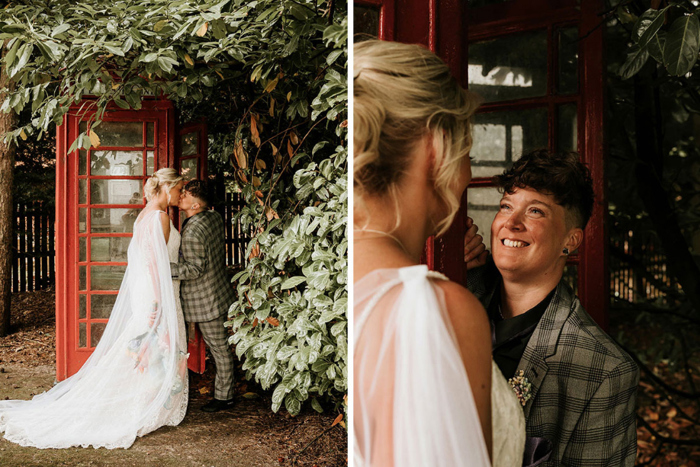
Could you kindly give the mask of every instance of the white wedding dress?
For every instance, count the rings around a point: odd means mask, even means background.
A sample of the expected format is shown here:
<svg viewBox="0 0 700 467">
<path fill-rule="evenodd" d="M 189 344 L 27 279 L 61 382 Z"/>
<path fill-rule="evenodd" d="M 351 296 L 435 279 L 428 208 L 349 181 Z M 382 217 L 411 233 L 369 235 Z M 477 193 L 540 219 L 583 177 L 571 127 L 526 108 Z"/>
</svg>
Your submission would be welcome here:
<svg viewBox="0 0 700 467">
<path fill-rule="evenodd" d="M 101 340 L 88 360 L 76 374 L 29 401 L 0 401 L 0 431 L 6 439 L 24 446 L 43 448 L 66 448 L 71 446 L 117 448 L 128 448 L 136 439 L 162 426 L 179 424 L 185 416 L 188 399 L 188 384 L 185 328 L 179 297 L 179 283 L 171 281 L 170 262 L 177 261 L 180 239 L 179 233 L 172 225 L 167 246 L 159 218 L 160 210 L 142 214 L 134 226 L 134 234 L 128 250 L 128 265 L 113 309 Z"/>
<path fill-rule="evenodd" d="M 447 280 L 444 276 L 422 265 L 404 268 L 375 270 L 354 284 L 354 323 L 354 458 L 356 467 L 383 466 L 420 467 L 426 466 L 517 467 L 522 466 L 525 441 L 525 420 L 518 399 L 496 365 L 492 361 L 492 394 L 493 464 L 490 463 L 469 381 L 446 310 L 443 292 L 432 280 Z M 392 442 L 391 458 L 381 457 L 387 449 L 376 449 Z"/>
</svg>

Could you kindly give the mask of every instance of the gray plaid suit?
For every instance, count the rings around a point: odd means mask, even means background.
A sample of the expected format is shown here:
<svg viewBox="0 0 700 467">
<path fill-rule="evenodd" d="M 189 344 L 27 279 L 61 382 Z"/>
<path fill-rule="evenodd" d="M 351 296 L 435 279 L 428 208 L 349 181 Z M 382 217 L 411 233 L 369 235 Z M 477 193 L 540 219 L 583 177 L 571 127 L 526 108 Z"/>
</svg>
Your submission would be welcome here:
<svg viewBox="0 0 700 467">
<path fill-rule="evenodd" d="M 636 392 L 639 381 L 639 370 L 634 362 L 588 315 L 569 286 L 562 280 L 557 287 L 552 299 L 529 341 L 518 366 L 532 385 L 532 396 L 524 408 L 528 437 L 544 437 L 553 443 L 553 451 L 549 460 L 542 466 L 634 466 L 637 445 L 635 420 Z M 467 285 L 487 309 L 501 280 L 495 265 L 490 261 L 486 266 L 470 271 Z"/>
<path fill-rule="evenodd" d="M 180 290 L 185 321 L 197 323 L 205 341 L 211 352 L 216 364 L 215 398 L 221 400 L 232 399 L 234 392 L 233 378 L 234 362 L 228 343 L 228 337 L 224 324 L 229 306 L 235 299 L 234 291 L 226 273 L 225 233 L 223 220 L 216 211 L 208 210 L 197 214 L 187 221 L 181 233 L 180 257 L 177 264 L 171 263 L 172 278 L 181 280 Z"/>
</svg>

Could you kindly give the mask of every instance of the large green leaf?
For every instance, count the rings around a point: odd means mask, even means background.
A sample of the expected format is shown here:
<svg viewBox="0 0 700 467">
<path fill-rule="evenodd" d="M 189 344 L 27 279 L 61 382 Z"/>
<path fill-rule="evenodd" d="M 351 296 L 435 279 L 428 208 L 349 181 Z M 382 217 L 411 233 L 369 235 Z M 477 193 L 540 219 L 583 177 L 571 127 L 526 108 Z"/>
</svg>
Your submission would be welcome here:
<svg viewBox="0 0 700 467">
<path fill-rule="evenodd" d="M 665 8 L 661 10 L 655 10 L 651 9 L 644 13 L 639 19 L 635 27 L 636 29 L 636 33 L 639 37 L 638 42 L 639 46 L 643 48 L 652 40 L 664 23 L 665 19 L 665 13 L 666 9 Z"/>
<path fill-rule="evenodd" d="M 637 45 L 633 45 L 628 55 L 626 62 L 621 67 L 619 73 L 623 79 L 627 79 L 635 75 L 645 64 L 649 57 L 649 53 L 645 48 L 641 48 Z"/>
<path fill-rule="evenodd" d="M 685 74 L 693 67 L 697 60 L 700 49 L 700 22 L 696 15 L 683 16 L 675 20 L 668 33 L 664 50 L 664 64 L 671 75 L 680 76 Z"/>
</svg>

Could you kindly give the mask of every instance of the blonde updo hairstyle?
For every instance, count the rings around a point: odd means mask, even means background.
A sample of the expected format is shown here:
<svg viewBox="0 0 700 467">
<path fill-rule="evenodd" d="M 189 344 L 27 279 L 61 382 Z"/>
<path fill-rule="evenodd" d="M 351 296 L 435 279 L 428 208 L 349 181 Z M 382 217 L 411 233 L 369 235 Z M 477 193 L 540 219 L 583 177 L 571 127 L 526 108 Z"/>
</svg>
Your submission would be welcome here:
<svg viewBox="0 0 700 467">
<path fill-rule="evenodd" d="M 422 46 L 374 40 L 354 44 L 354 165 L 353 174 L 355 195 L 359 209 L 363 207 L 363 196 L 388 196 L 398 205 L 398 185 L 411 162 L 411 156 L 427 134 L 431 137 L 435 156 L 432 174 L 427 174 L 434 182 L 436 193 L 448 209 L 448 215 L 435 226 L 438 236 L 448 230 L 461 203 L 452 189 L 459 180 L 461 166 L 471 147 L 471 119 L 479 104 L 477 96 L 462 88 L 453 77 L 448 66 L 436 55 Z"/>
<path fill-rule="evenodd" d="M 144 191 L 147 201 L 150 201 L 156 197 L 163 189 L 167 190 L 168 196 L 168 204 L 170 201 L 170 190 L 183 180 L 183 177 L 178 175 L 177 171 L 172 168 L 162 168 L 154 173 L 146 182 L 144 186 Z"/>
</svg>

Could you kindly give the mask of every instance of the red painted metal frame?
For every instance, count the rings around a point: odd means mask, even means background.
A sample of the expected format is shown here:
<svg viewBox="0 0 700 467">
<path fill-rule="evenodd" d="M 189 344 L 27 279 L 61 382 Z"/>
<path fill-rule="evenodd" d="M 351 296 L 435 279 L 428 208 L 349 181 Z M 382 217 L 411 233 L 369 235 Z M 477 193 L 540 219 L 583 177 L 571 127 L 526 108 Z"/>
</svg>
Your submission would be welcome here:
<svg viewBox="0 0 700 467">
<path fill-rule="evenodd" d="M 89 120 L 94 113 L 94 108 L 86 110 L 75 104 L 64 118 L 63 124 L 57 127 L 56 208 L 56 256 L 57 278 L 56 317 L 57 334 L 56 339 L 57 369 L 57 379 L 62 380 L 75 373 L 93 352 L 90 346 L 90 322 L 103 323 L 107 320 L 91 319 L 87 313 L 85 320 L 78 317 L 79 296 L 79 237 L 130 237 L 129 233 L 93 234 L 90 227 L 91 217 L 86 211 L 85 232 L 79 234 L 78 179 L 123 179 L 144 180 L 146 176 L 120 177 L 78 175 L 79 149 L 67 154 L 67 148 L 79 135 L 79 121 Z M 154 156 L 155 170 L 174 165 L 174 105 L 168 100 L 145 100 L 140 111 L 125 111 L 111 106 L 104 117 L 104 121 L 125 121 L 154 122 Z M 86 268 L 86 305 L 89 309 L 91 295 L 115 295 L 116 291 L 89 291 L 90 277 L 90 267 L 103 265 L 122 266 L 126 264 L 122 262 L 91 262 L 89 245 L 86 252 L 86 260 L 83 264 Z M 78 348 L 78 322 L 86 322 L 86 338 L 88 347 Z M 92 190 L 88 190 L 86 207 L 97 208 L 128 208 L 141 207 L 144 205 L 89 205 Z M 147 151 L 146 147 L 137 149 Z"/>
<path fill-rule="evenodd" d="M 206 123 L 202 122 L 200 123 L 190 123 L 182 126 L 178 131 L 178 135 L 176 143 L 176 156 L 175 166 L 179 173 L 181 161 L 186 160 L 197 159 L 197 172 L 195 178 L 204 179 L 208 177 L 208 167 L 207 163 L 208 147 L 208 135 Z M 202 374 L 205 370 L 205 344 L 199 328 L 196 328 L 195 338 L 188 341 L 188 368 L 193 371 Z M 198 146 L 196 155 L 181 156 L 182 152 L 181 144 L 183 135 L 198 132 Z M 180 225 L 179 211 L 176 215 L 177 219 L 176 225 Z"/>
<path fill-rule="evenodd" d="M 579 153 L 592 172 L 597 199 L 592 217 L 585 231 L 585 240 L 578 254 L 571 257 L 569 263 L 578 265 L 579 295 L 583 304 L 591 315 L 603 328 L 607 328 L 609 287 L 607 261 L 605 173 L 603 104 L 604 100 L 603 33 L 597 13 L 602 10 L 602 2 L 598 0 L 584 1 L 579 6 L 577 0 L 515 0 L 491 6 L 467 10 L 466 3 L 452 0 L 395 0 L 395 41 L 424 44 L 443 58 L 462 85 L 467 86 L 468 43 L 536 29 L 548 29 L 548 91 L 545 97 L 486 104 L 479 111 L 484 112 L 541 106 L 548 108 L 549 146 L 556 149 L 556 110 L 560 104 L 577 103 L 578 113 Z M 428 240 L 423 258 L 430 268 L 440 270 L 453 280 L 464 284 L 466 276 L 466 268 L 458 252 L 462 252 L 466 215 L 466 193 L 462 200 L 463 209 L 458 213 L 450 230 L 441 238 Z M 553 31 L 562 27 L 578 25 L 580 37 L 584 37 L 579 46 L 579 94 L 560 96 L 555 94 L 557 57 Z M 475 179 L 469 187 L 493 186 L 490 179 Z"/>
</svg>

